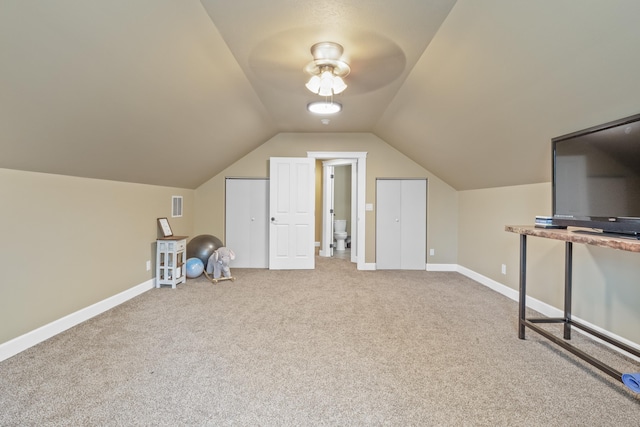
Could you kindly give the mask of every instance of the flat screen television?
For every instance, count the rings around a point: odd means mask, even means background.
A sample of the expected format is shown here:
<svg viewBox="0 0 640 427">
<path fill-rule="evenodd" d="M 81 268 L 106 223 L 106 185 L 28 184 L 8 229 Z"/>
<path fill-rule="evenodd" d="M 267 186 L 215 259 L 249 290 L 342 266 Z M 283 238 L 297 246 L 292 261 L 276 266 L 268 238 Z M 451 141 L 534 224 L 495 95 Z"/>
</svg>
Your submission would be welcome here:
<svg viewBox="0 0 640 427">
<path fill-rule="evenodd" d="M 612 233 L 640 238 L 640 114 L 632 116 L 557 137 L 552 139 L 553 170 L 552 193 L 553 225 L 565 227 L 570 226 L 585 227 L 597 232 Z"/>
</svg>

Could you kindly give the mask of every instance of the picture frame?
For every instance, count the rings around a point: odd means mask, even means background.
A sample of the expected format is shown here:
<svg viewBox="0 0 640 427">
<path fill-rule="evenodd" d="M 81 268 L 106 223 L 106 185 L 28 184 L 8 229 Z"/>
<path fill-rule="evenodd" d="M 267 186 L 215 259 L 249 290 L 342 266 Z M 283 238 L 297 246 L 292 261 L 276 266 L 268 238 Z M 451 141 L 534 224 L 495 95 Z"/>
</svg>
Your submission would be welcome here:
<svg viewBox="0 0 640 427">
<path fill-rule="evenodd" d="M 170 225 L 167 218 L 165 217 L 163 218 L 158 218 L 157 220 L 160 227 L 163 233 L 164 238 L 165 237 L 169 237 L 173 236 L 173 233 Z"/>
</svg>

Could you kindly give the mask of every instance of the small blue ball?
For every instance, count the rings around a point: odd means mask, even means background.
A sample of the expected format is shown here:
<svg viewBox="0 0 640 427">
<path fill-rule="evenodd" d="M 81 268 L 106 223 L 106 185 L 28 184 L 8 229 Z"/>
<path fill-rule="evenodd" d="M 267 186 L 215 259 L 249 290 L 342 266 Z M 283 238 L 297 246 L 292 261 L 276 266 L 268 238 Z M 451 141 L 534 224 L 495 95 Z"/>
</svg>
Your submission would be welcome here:
<svg viewBox="0 0 640 427">
<path fill-rule="evenodd" d="M 187 278 L 194 278 L 198 277 L 203 274 L 204 268 L 204 263 L 197 257 L 187 259 L 186 266 L 186 274 Z"/>
</svg>

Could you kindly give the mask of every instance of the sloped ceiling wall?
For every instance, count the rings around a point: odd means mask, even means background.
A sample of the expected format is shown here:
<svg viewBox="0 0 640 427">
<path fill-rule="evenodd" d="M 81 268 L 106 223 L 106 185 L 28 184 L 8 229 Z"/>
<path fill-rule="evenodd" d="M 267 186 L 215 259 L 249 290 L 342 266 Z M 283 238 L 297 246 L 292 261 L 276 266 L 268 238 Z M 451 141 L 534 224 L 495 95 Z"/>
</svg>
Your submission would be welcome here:
<svg viewBox="0 0 640 427">
<path fill-rule="evenodd" d="M 35 1 L 7 0 L 0 3 L 0 167 L 94 178 L 188 188 L 194 188 L 277 133 L 276 127 L 199 1 L 147 0 L 123 1 Z"/>
<path fill-rule="evenodd" d="M 284 129 L 279 127 L 199 0 L 75 1 L 37 1 L 7 0 L 0 2 L 0 168 L 16 169 L 187 188 L 198 186 Z M 640 56 L 638 52 L 640 4 L 637 0 L 481 0 L 458 0 L 390 103 L 385 105 L 380 121 L 357 131 L 373 133 L 459 190 L 544 182 L 551 179 L 550 138 L 640 112 Z M 251 2 L 263 0 L 245 0 L 247 13 L 251 13 Z"/>
<path fill-rule="evenodd" d="M 640 57 L 638 53 L 640 1 L 565 1 L 459 0 L 375 128 L 377 135 L 459 190 L 551 181 L 551 138 L 640 112 Z"/>
</svg>

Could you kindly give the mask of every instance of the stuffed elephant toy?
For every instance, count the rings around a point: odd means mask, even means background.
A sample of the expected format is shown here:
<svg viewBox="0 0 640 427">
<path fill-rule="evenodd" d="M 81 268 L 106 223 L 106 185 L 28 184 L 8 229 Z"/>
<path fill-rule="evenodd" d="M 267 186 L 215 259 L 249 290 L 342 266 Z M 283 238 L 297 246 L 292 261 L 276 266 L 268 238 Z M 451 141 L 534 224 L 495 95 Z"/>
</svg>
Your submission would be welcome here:
<svg viewBox="0 0 640 427">
<path fill-rule="evenodd" d="M 231 277 L 230 269 L 229 264 L 231 260 L 235 259 L 235 253 L 227 247 L 221 247 L 216 250 L 213 253 L 208 259 L 206 270 L 207 274 L 211 274 L 213 272 L 214 279 L 219 279 L 221 276 L 226 277 Z"/>
</svg>

